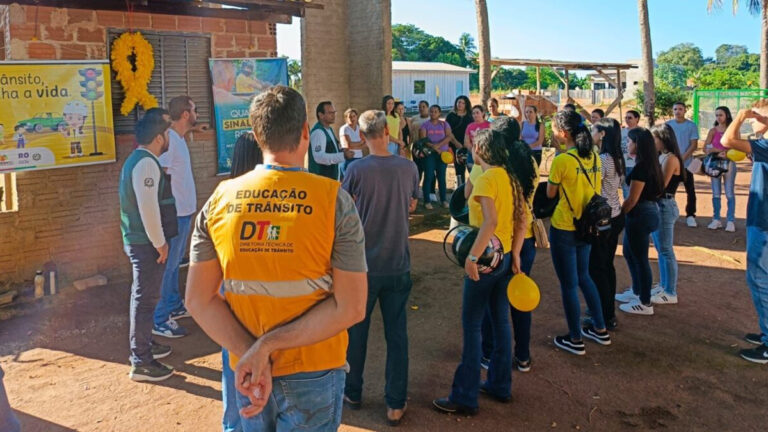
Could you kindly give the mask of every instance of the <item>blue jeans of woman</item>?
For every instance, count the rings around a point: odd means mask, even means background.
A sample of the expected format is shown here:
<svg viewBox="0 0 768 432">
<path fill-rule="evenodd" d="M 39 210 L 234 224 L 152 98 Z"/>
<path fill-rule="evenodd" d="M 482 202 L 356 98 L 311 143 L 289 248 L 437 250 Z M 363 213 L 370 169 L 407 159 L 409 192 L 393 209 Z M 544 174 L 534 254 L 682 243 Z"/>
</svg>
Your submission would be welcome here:
<svg viewBox="0 0 768 432">
<path fill-rule="evenodd" d="M 512 328 L 515 343 L 514 348 L 514 357 L 519 360 L 526 361 L 530 359 L 530 341 L 532 314 L 530 311 L 526 312 L 520 311 L 510 305 Z M 535 242 L 535 238 L 531 237 L 524 240 L 520 255 L 520 264 L 522 272 L 530 276 L 531 271 L 536 254 Z M 493 332 L 491 322 L 491 309 L 489 305 L 484 316 L 482 326 L 482 343 L 483 357 L 489 359 L 493 350 Z"/>
<path fill-rule="evenodd" d="M 480 281 L 474 281 L 465 276 L 464 281 L 462 310 L 463 346 L 461 362 L 456 369 L 449 399 L 454 403 L 473 408 L 478 406 L 478 395 L 480 384 L 481 359 L 482 353 L 481 331 L 482 321 L 487 307 L 490 306 L 494 347 L 490 360 L 487 378 L 484 389 L 490 393 L 501 398 L 508 398 L 511 394 L 511 333 L 509 319 L 509 310 L 506 289 L 511 276 L 510 271 L 511 258 L 507 253 L 502 262 L 496 270 L 488 274 L 480 274 Z"/>
<path fill-rule="evenodd" d="M 228 350 L 224 348 L 222 351 L 222 402 L 223 406 L 222 427 L 223 432 L 242 432 L 242 428 L 240 424 L 240 419 L 239 410 L 237 404 L 237 391 L 235 387 L 235 377 L 234 372 L 230 366 Z"/>
<path fill-rule="evenodd" d="M 653 242 L 658 254 L 658 260 L 660 279 L 660 283 L 667 295 L 677 296 L 678 265 L 675 254 L 673 245 L 674 241 L 674 227 L 679 215 L 679 210 L 675 199 L 670 197 L 662 199 L 658 202 L 660 217 L 660 225 L 658 229 L 652 233 Z"/>
<path fill-rule="evenodd" d="M 590 244 L 576 239 L 575 231 L 561 230 L 551 226 L 550 233 L 550 243 L 552 259 L 560 284 L 562 299 L 571 340 L 581 340 L 581 331 L 580 318 L 581 308 L 578 296 L 578 289 L 580 288 L 589 309 L 592 313 L 592 319 L 596 328 L 604 330 L 605 324 L 600 299 L 597 289 L 589 273 Z"/>
<path fill-rule="evenodd" d="M 650 244 L 649 236 L 660 227 L 660 215 L 659 208 L 656 202 L 643 200 L 638 202 L 634 208 L 627 215 L 625 233 L 623 244 L 624 253 L 631 275 L 633 291 L 640 297 L 640 301 L 646 305 L 650 304 L 650 294 L 653 277 L 648 256 L 648 252 Z"/>
<path fill-rule="evenodd" d="M 712 192 L 712 198 L 714 214 L 713 219 L 720 220 L 721 216 L 721 193 L 724 184 L 727 207 L 726 220 L 732 223 L 735 219 L 735 182 L 737 171 L 736 163 L 730 160 L 728 167 L 728 171 L 716 178 L 711 178 Z"/>
<path fill-rule="evenodd" d="M 753 301 L 757 313 L 760 331 L 762 334 L 762 343 L 768 346 L 768 231 L 764 231 L 760 227 L 752 226 L 748 226 L 746 235 L 747 239 L 747 266 L 746 277 L 747 283 L 750 289 Z"/>
<path fill-rule="evenodd" d="M 446 164 L 440 159 L 440 155 L 435 152 L 425 158 L 425 178 L 422 187 L 425 202 L 429 202 L 430 186 L 433 184 L 436 174 L 439 192 L 439 198 L 441 202 L 445 202 L 447 193 L 446 190 Z"/>
</svg>

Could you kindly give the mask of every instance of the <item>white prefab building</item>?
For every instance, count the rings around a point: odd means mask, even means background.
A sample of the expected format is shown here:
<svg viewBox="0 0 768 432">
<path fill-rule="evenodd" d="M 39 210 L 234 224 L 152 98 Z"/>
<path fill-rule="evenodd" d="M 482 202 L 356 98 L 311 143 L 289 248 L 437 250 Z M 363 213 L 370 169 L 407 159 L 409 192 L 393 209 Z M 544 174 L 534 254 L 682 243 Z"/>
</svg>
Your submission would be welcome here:
<svg viewBox="0 0 768 432">
<path fill-rule="evenodd" d="M 416 108 L 420 100 L 427 100 L 430 105 L 437 104 L 445 108 L 452 107 L 456 97 L 463 95 L 469 95 L 469 73 L 476 73 L 475 70 L 444 63 L 429 62 L 392 61 L 392 94 L 396 99 L 404 102 L 406 108 L 412 109 Z"/>
</svg>

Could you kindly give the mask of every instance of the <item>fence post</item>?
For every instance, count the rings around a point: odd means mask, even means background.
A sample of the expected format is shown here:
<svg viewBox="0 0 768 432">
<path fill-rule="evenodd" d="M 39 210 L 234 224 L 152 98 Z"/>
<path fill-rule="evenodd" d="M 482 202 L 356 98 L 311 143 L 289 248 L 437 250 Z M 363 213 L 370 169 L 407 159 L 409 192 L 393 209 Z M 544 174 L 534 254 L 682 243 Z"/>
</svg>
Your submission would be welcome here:
<svg viewBox="0 0 768 432">
<path fill-rule="evenodd" d="M 693 111 L 695 115 L 694 116 L 694 121 L 698 128 L 700 122 L 699 103 L 699 97 L 698 90 L 694 89 L 693 98 Z"/>
</svg>

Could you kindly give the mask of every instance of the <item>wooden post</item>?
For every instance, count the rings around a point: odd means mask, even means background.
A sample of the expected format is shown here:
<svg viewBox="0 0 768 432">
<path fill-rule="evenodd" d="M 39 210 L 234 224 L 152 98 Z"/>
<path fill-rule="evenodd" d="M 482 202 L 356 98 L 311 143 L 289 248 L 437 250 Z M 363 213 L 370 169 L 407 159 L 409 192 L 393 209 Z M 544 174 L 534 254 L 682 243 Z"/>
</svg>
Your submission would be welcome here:
<svg viewBox="0 0 768 432">
<path fill-rule="evenodd" d="M 621 103 L 623 99 L 623 87 L 622 83 L 623 83 L 621 75 L 621 70 L 617 68 L 616 70 L 617 76 L 617 84 L 618 82 L 617 91 L 617 97 L 619 101 L 620 123 L 623 119 L 623 114 L 622 107 Z"/>
<path fill-rule="evenodd" d="M 569 73 L 568 69 L 564 69 L 565 77 L 565 86 L 566 98 L 569 98 L 570 96 L 570 90 Z"/>
<path fill-rule="evenodd" d="M 536 94 L 539 95 L 541 94 L 541 83 L 540 72 L 540 68 L 538 65 L 536 68 L 536 83 L 537 85 L 536 90 Z"/>
</svg>

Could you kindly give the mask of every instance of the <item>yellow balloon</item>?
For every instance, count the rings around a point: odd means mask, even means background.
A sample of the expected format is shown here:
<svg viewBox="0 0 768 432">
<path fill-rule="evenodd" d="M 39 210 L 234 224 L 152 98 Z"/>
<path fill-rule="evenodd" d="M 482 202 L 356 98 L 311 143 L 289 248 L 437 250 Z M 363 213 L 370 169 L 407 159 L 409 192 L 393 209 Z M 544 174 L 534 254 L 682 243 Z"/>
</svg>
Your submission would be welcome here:
<svg viewBox="0 0 768 432">
<path fill-rule="evenodd" d="M 511 305 L 521 312 L 528 312 L 534 310 L 538 305 L 540 301 L 540 292 L 536 283 L 529 277 L 523 273 L 518 273 L 509 282 L 507 290 L 507 295 Z"/>
<path fill-rule="evenodd" d="M 450 151 L 446 151 L 441 153 L 441 159 L 445 164 L 449 164 L 453 163 L 454 159 L 453 155 Z"/>
<path fill-rule="evenodd" d="M 746 154 L 743 152 L 733 149 L 731 149 L 727 151 L 726 155 L 729 160 L 736 162 L 743 160 L 746 158 Z"/>
</svg>

